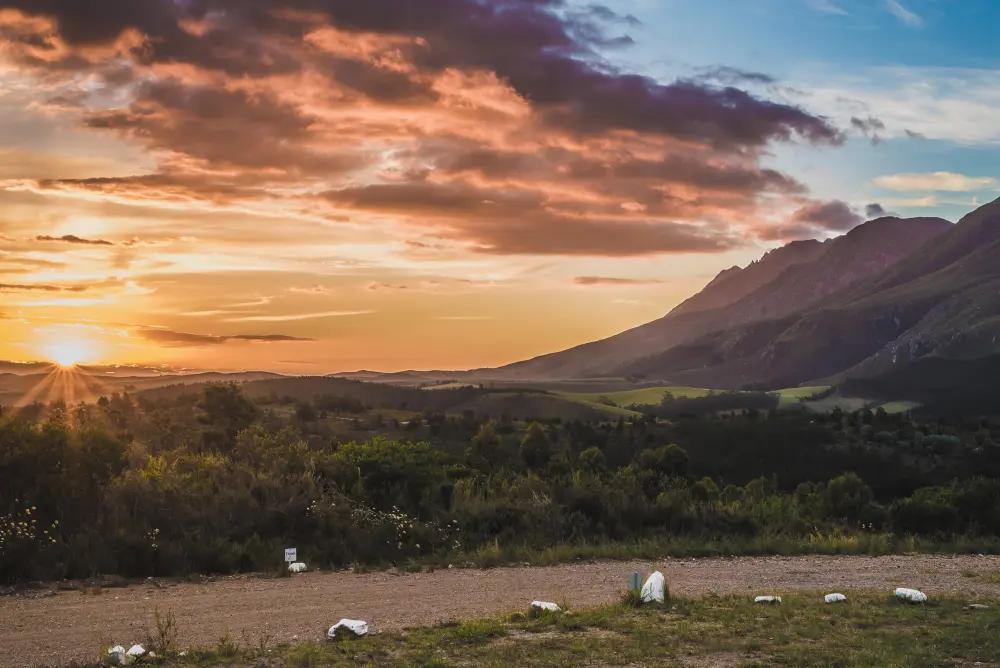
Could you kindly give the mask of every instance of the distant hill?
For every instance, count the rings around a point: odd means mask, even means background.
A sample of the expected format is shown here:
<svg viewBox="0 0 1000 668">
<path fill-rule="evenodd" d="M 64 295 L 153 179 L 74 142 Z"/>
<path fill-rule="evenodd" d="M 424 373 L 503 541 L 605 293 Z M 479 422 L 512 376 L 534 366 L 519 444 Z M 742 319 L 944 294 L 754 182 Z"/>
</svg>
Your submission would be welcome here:
<svg viewBox="0 0 1000 668">
<path fill-rule="evenodd" d="M 231 372 L 169 373 L 161 371 L 154 376 L 148 368 L 141 368 L 137 370 L 140 375 L 126 375 L 131 367 L 80 367 L 70 372 L 62 371 L 50 364 L 39 363 L 33 366 L 33 373 L 0 373 L 0 405 L 19 406 L 35 402 L 44 403 L 63 401 L 70 403 L 81 401 L 92 401 L 103 395 L 126 392 L 132 393 L 169 386 L 187 386 L 212 382 L 244 382 L 283 377 L 279 374 L 261 371 Z"/>
</svg>

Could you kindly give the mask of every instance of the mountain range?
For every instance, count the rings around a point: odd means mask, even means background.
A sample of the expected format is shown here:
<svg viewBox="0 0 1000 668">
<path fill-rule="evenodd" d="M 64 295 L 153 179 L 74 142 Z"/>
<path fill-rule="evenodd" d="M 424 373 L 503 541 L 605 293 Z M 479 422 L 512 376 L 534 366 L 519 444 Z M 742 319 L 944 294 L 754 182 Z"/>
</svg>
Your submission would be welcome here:
<svg viewBox="0 0 1000 668">
<path fill-rule="evenodd" d="M 603 377 L 625 377 L 707 387 L 741 389 L 771 389 L 806 384 L 837 384 L 852 380 L 860 388 L 863 380 L 900 374 L 905 367 L 933 360 L 935 369 L 1000 354 L 1000 198 L 973 211 L 954 224 L 940 218 L 881 217 L 864 223 L 841 236 L 823 241 L 796 241 L 769 252 L 748 267 L 724 270 L 702 290 L 659 319 L 605 339 L 495 369 L 476 370 L 472 376 L 507 380 L 542 381 Z"/>
</svg>

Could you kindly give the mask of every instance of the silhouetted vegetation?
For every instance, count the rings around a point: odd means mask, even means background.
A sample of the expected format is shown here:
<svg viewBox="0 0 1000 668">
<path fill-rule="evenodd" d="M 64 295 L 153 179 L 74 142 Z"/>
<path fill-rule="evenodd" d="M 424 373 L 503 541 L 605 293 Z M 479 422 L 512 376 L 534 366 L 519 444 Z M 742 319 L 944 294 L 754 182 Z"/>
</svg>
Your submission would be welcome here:
<svg viewBox="0 0 1000 668">
<path fill-rule="evenodd" d="M 818 541 L 824 536 L 924 536 L 931 541 L 973 540 L 1000 534 L 1000 424 L 989 421 L 915 422 L 910 416 L 871 412 L 817 414 L 766 409 L 755 394 L 718 394 L 696 400 L 667 399 L 651 413 L 682 404 L 669 421 L 655 415 L 599 421 L 520 420 L 504 415 L 405 411 L 398 404 L 380 407 L 354 396 L 269 395 L 250 399 L 235 385 L 208 385 L 201 389 L 159 397 L 112 395 L 92 405 L 0 414 L 0 580 L 47 579 L 114 573 L 130 576 L 273 570 L 281 565 L 281 547 L 295 545 L 311 566 L 468 560 L 490 563 L 508 554 L 565 545 L 608 545 L 675 538 L 691 544 L 776 545 L 783 541 Z"/>
</svg>

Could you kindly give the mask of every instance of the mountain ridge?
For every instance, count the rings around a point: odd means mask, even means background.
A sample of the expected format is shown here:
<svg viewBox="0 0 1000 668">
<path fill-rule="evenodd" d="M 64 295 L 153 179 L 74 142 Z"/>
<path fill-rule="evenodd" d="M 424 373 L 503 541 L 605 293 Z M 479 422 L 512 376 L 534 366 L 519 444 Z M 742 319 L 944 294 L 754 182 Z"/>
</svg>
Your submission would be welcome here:
<svg viewBox="0 0 1000 668">
<path fill-rule="evenodd" d="M 661 318 L 607 338 L 490 370 L 475 370 L 476 376 L 509 379 L 536 380 L 578 378 L 619 374 L 647 376 L 647 371 L 634 363 L 720 331 L 780 317 L 797 311 L 854 283 L 879 273 L 901 260 L 918 247 L 948 230 L 952 224 L 940 218 L 912 218 L 882 217 L 859 225 L 847 234 L 826 241 L 794 242 L 769 252 L 742 270 L 724 270 L 701 291 L 683 302 Z M 733 283 L 745 279 L 744 283 L 736 288 Z"/>
<path fill-rule="evenodd" d="M 983 355 L 1000 352 L 1000 298 L 995 288 L 1000 287 L 1000 199 L 973 211 L 944 233 L 918 246 L 915 250 L 863 283 L 855 282 L 787 320 L 773 320 L 757 326 L 723 330 L 680 349 L 671 349 L 619 369 L 622 373 L 669 376 L 672 381 L 694 383 L 711 379 L 715 387 L 772 387 L 820 382 L 841 382 L 849 378 L 882 374 L 931 355 Z M 759 336 L 762 329 L 767 330 L 767 336 Z"/>
</svg>

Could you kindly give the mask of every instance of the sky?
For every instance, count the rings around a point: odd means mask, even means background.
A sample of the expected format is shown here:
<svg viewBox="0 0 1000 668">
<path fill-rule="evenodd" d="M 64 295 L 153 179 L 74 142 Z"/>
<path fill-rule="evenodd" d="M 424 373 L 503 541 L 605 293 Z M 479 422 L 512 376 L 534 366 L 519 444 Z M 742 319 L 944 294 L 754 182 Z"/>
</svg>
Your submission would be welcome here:
<svg viewBox="0 0 1000 668">
<path fill-rule="evenodd" d="M 348 370 L 453 369 L 500 365 L 593 340 L 660 317 L 723 269 L 753 261 L 769 249 L 795 239 L 832 237 L 878 215 L 959 217 L 1000 194 L 1000 49 L 996 49 L 1000 6 L 991 0 L 608 0 L 604 4 L 551 0 L 122 0 L 0 0 L 0 359 L 167 365 L 173 368 L 260 369 L 309 374 Z"/>
</svg>

